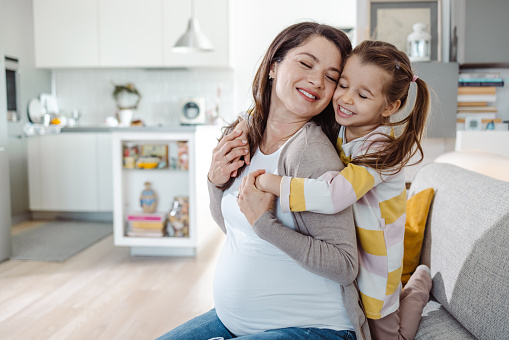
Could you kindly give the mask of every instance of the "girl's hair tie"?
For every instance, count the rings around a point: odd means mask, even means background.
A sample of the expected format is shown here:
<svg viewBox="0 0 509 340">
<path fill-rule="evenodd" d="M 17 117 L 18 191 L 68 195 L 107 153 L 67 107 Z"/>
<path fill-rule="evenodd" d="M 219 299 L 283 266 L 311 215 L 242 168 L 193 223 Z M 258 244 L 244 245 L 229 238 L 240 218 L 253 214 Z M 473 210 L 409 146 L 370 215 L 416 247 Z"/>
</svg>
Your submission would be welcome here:
<svg viewBox="0 0 509 340">
<path fill-rule="evenodd" d="M 396 69 L 400 69 L 400 64 L 397 58 L 395 60 L 395 67 Z"/>
<path fill-rule="evenodd" d="M 416 82 L 416 81 L 419 77 L 417 75 L 413 75 L 413 77 L 411 81 L 412 82 Z"/>
</svg>

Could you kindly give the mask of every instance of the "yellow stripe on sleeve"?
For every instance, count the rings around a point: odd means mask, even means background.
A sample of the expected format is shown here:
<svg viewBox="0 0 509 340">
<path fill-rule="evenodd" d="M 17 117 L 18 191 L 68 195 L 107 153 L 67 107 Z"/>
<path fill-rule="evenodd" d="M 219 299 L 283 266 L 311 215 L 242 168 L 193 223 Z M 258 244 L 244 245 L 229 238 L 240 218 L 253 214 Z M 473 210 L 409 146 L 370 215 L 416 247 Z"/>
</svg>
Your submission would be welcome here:
<svg viewBox="0 0 509 340">
<path fill-rule="evenodd" d="M 406 212 L 406 191 L 405 189 L 397 196 L 382 202 L 379 205 L 382 219 L 383 217 L 386 225 L 393 223 L 399 218 Z"/>
<path fill-rule="evenodd" d="M 394 293 L 397 289 L 401 280 L 402 270 L 402 266 L 400 266 L 400 268 L 388 273 L 386 295 L 390 295 Z"/>
<path fill-rule="evenodd" d="M 366 295 L 361 292 L 360 293 L 361 299 L 364 306 L 366 316 L 370 319 L 379 319 L 381 318 L 381 314 L 380 312 L 383 306 L 384 302 L 384 301 L 376 299 Z"/>
<path fill-rule="evenodd" d="M 357 227 L 357 233 L 358 239 L 363 250 L 367 253 L 372 255 L 381 256 L 387 256 L 387 250 L 384 236 L 384 232 L 380 230 L 369 230 Z"/>
<path fill-rule="evenodd" d="M 346 168 L 341 171 L 341 173 L 352 186 L 355 193 L 356 193 L 357 199 L 359 199 L 370 190 L 372 189 L 375 183 L 373 176 L 369 173 L 367 169 L 361 166 L 358 166 L 350 163 Z"/>
<path fill-rule="evenodd" d="M 304 185 L 305 179 L 301 178 L 292 178 L 290 185 L 290 195 L 289 200 L 290 210 L 295 212 L 306 211 L 306 208 L 304 192 Z"/>
</svg>

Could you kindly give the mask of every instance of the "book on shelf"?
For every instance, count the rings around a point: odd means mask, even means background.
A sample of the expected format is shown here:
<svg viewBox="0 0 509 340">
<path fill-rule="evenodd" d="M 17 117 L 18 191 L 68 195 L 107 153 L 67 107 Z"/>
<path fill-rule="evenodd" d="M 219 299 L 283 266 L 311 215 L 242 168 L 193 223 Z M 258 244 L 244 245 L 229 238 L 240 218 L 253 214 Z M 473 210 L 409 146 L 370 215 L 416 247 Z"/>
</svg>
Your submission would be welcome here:
<svg viewBox="0 0 509 340">
<path fill-rule="evenodd" d="M 144 230 L 132 229 L 127 232 L 127 236 L 132 237 L 164 237 L 165 235 L 165 231 L 150 231 Z"/>
<path fill-rule="evenodd" d="M 484 102 L 480 101 L 481 102 L 458 102 L 457 105 L 459 107 L 481 107 L 488 106 L 488 102 Z"/>
<path fill-rule="evenodd" d="M 166 213 L 153 213 L 133 212 L 129 212 L 126 217 L 127 221 L 135 221 L 156 222 L 164 222 L 166 219 Z"/>
<path fill-rule="evenodd" d="M 496 95 L 496 87 L 491 86 L 487 86 L 483 87 L 471 86 L 473 87 L 459 87 L 458 90 L 458 95 L 463 95 L 474 94 L 485 95 L 487 94 L 492 95 Z"/>
<path fill-rule="evenodd" d="M 494 94 L 458 94 L 457 99 L 458 102 L 496 102 L 496 95 Z"/>
<path fill-rule="evenodd" d="M 461 87 L 503 87 L 505 82 L 504 80 L 498 72 L 473 72 L 469 73 L 467 72 L 463 72 L 458 74 L 458 86 Z"/>
<path fill-rule="evenodd" d="M 489 119 L 496 119 L 498 114 L 489 112 L 487 113 L 477 112 L 475 113 L 457 113 L 456 117 L 458 118 L 456 119 L 464 119 L 470 117 L 474 118 Z"/>
<path fill-rule="evenodd" d="M 499 111 L 498 110 L 495 106 L 490 106 L 486 105 L 488 106 L 458 106 L 457 111 L 459 113 L 476 113 L 493 112 L 495 113 Z"/>
<path fill-rule="evenodd" d="M 135 228 L 145 230 L 162 230 L 166 227 L 164 222 L 152 222 L 136 221 L 132 221 L 128 224 L 132 227 L 130 228 Z"/>
<path fill-rule="evenodd" d="M 460 72 L 458 76 L 458 78 L 464 78 L 468 79 L 477 78 L 486 78 L 490 79 L 495 78 L 500 78 L 501 74 L 498 72 Z"/>
<path fill-rule="evenodd" d="M 505 83 L 506 82 L 502 79 L 492 79 L 494 80 L 483 79 L 469 80 L 461 79 L 458 81 L 458 85 L 460 88 L 467 87 L 504 87 Z"/>
</svg>

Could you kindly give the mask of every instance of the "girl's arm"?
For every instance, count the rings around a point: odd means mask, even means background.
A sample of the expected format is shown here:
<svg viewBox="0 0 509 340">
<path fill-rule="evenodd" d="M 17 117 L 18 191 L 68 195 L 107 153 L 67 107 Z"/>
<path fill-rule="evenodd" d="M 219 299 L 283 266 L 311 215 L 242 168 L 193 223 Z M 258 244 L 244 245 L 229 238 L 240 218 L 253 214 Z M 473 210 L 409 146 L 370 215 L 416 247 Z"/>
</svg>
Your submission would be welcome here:
<svg viewBox="0 0 509 340">
<path fill-rule="evenodd" d="M 336 213 L 350 206 L 363 196 L 370 190 L 383 181 L 385 176 L 383 177 L 372 168 L 355 165 L 351 163 L 341 171 L 329 171 L 316 179 L 283 177 L 280 187 L 281 205 L 283 212 L 294 211 L 308 211 L 327 214 L 331 214 Z"/>
</svg>

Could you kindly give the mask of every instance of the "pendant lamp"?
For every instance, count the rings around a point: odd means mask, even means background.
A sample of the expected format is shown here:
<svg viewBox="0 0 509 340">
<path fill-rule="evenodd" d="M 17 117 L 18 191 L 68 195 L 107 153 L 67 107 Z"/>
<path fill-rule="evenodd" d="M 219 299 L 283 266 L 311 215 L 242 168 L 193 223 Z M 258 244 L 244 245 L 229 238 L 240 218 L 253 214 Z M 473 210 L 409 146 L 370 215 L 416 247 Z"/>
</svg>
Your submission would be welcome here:
<svg viewBox="0 0 509 340">
<path fill-rule="evenodd" d="M 173 52 L 183 53 L 200 52 L 209 52 L 214 50 L 214 49 L 208 38 L 200 31 L 198 21 L 194 17 L 194 0 L 191 0 L 191 18 L 189 19 L 187 31 L 180 37 L 172 49 Z"/>
</svg>

